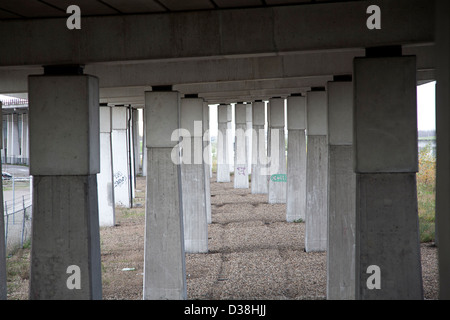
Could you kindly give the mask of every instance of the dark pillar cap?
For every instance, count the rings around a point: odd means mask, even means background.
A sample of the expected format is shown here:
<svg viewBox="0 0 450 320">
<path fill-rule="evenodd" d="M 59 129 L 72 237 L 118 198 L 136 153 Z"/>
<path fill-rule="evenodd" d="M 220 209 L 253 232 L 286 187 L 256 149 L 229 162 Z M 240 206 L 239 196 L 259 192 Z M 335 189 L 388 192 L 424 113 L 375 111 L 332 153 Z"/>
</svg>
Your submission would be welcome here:
<svg viewBox="0 0 450 320">
<path fill-rule="evenodd" d="M 152 86 L 152 91 L 159 92 L 168 91 L 172 91 L 172 85 L 163 85 L 161 86 Z"/>
<path fill-rule="evenodd" d="M 402 56 L 402 46 L 400 45 L 394 45 L 392 46 L 371 47 L 365 49 L 365 53 L 366 57 L 395 57 Z"/>
<path fill-rule="evenodd" d="M 45 75 L 83 75 L 84 69 L 84 65 L 74 64 L 69 64 L 65 65 L 47 65 L 43 66 Z"/>
</svg>

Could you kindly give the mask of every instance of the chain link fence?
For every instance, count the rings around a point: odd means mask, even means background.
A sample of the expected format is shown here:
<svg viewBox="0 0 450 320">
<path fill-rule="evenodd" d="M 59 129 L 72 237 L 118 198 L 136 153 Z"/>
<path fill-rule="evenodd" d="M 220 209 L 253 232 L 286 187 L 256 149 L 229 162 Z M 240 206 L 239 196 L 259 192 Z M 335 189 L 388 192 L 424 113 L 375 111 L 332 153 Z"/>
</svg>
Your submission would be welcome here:
<svg viewBox="0 0 450 320">
<path fill-rule="evenodd" d="M 30 178 L 13 178 L 3 180 L 4 206 L 5 241 L 7 255 L 19 248 L 22 248 L 29 243 L 31 236 L 32 201 L 30 190 Z"/>
</svg>

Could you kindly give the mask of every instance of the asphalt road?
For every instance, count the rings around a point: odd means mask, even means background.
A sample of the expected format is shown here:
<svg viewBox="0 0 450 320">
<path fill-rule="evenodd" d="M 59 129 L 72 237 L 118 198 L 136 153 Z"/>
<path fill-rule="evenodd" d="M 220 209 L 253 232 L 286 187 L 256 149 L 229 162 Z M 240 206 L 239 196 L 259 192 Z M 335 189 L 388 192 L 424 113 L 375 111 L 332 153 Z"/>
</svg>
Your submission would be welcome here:
<svg viewBox="0 0 450 320">
<path fill-rule="evenodd" d="M 2 170 L 3 172 L 7 172 L 14 176 L 21 177 L 28 177 L 29 175 L 29 167 L 21 165 L 14 165 L 6 164 L 2 164 Z"/>
</svg>

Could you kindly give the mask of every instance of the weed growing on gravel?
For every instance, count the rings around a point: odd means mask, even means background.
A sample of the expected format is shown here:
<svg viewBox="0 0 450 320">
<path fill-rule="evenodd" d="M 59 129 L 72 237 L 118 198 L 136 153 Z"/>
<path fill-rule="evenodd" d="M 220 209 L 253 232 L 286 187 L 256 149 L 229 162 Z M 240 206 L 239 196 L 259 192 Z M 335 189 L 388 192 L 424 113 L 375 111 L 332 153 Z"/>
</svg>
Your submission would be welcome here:
<svg viewBox="0 0 450 320">
<path fill-rule="evenodd" d="M 419 171 L 417 175 L 417 190 L 418 202 L 419 220 L 420 238 L 421 242 L 429 242 L 434 241 L 435 237 L 435 192 L 436 170 L 436 160 L 431 151 L 431 145 L 428 145 L 419 152 Z"/>
</svg>

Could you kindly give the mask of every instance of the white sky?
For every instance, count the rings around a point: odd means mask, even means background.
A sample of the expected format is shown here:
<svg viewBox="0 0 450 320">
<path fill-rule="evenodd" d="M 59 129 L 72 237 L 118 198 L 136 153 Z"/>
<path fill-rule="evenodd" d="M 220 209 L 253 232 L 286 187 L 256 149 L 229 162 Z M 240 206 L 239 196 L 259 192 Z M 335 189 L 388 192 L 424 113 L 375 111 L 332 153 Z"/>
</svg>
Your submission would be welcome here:
<svg viewBox="0 0 450 320">
<path fill-rule="evenodd" d="M 417 106 L 418 130 L 435 130 L 436 126 L 435 125 L 435 82 L 431 82 L 417 87 Z"/>
</svg>

